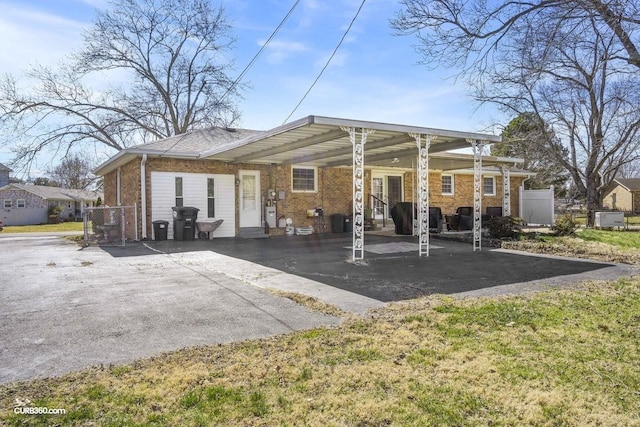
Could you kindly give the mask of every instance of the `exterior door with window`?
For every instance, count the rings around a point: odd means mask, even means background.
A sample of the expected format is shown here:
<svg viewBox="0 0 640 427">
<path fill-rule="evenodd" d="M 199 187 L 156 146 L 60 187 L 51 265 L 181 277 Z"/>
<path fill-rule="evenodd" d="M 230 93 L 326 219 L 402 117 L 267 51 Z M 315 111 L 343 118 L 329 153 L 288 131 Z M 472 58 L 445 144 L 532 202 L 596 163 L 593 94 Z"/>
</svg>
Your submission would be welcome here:
<svg viewBox="0 0 640 427">
<path fill-rule="evenodd" d="M 261 218 L 260 181 L 260 171 L 239 171 L 240 187 L 240 204 L 239 225 L 241 228 L 248 227 L 262 227 Z"/>
<path fill-rule="evenodd" d="M 383 215 L 389 219 L 391 210 L 397 203 L 403 201 L 402 182 L 402 175 L 390 175 L 382 172 L 372 173 L 372 195 L 374 196 L 370 202 L 372 204 L 373 214 L 375 219 L 382 219 Z"/>
</svg>

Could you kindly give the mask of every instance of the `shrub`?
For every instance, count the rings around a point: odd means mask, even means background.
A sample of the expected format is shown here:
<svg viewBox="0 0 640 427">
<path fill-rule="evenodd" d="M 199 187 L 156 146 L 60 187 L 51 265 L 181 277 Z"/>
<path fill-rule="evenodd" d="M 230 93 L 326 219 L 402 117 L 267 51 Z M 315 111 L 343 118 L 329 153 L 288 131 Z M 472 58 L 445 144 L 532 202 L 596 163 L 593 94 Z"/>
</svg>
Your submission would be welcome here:
<svg viewBox="0 0 640 427">
<path fill-rule="evenodd" d="M 519 218 L 511 216 L 505 216 L 503 217 L 494 217 L 487 221 L 487 226 L 490 236 L 497 239 L 517 237 L 522 230 L 521 226 L 523 222 L 523 220 Z"/>
<path fill-rule="evenodd" d="M 557 218 L 555 224 L 552 228 L 556 235 L 561 236 L 569 236 L 574 235 L 578 225 L 573 216 L 569 214 L 565 214 Z"/>
<path fill-rule="evenodd" d="M 48 210 L 48 218 L 50 223 L 57 223 L 61 222 L 61 220 L 60 215 L 62 211 L 62 207 L 55 205 L 57 206 L 50 206 Z"/>
</svg>

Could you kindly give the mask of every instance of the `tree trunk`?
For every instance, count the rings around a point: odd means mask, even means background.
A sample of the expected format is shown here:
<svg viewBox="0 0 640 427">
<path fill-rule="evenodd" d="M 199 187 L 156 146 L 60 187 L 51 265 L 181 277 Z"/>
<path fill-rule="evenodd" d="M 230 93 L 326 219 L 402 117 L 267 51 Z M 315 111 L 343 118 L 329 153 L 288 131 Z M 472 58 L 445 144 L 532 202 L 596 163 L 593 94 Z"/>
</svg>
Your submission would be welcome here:
<svg viewBox="0 0 640 427">
<path fill-rule="evenodd" d="M 600 206 L 599 181 L 597 178 L 588 177 L 587 183 L 586 194 L 587 220 L 587 228 L 593 228 L 595 221 L 595 212 Z"/>
</svg>

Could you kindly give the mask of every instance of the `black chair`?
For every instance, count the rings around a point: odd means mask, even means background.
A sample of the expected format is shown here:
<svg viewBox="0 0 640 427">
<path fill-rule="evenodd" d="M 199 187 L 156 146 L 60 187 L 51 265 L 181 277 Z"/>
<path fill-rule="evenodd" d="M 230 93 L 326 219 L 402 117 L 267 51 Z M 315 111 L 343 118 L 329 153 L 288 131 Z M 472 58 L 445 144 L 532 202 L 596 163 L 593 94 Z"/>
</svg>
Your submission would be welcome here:
<svg viewBox="0 0 640 427">
<path fill-rule="evenodd" d="M 486 215 L 488 218 L 501 217 L 503 216 L 503 211 L 502 207 L 487 207 L 486 210 Z"/>
<path fill-rule="evenodd" d="M 456 211 L 456 215 L 458 219 L 457 231 L 468 230 L 473 230 L 473 225 L 474 207 L 458 207 Z"/>
<path fill-rule="evenodd" d="M 396 234 L 405 235 L 413 235 L 413 218 L 417 216 L 417 207 L 410 202 L 398 202 L 391 210 L 391 216 L 394 222 Z M 442 231 L 443 225 L 443 216 L 440 207 L 429 207 L 429 231 L 439 233 Z"/>
<path fill-rule="evenodd" d="M 429 207 L 429 228 L 430 232 L 438 233 L 442 232 L 443 226 L 443 216 L 440 207 Z"/>
</svg>

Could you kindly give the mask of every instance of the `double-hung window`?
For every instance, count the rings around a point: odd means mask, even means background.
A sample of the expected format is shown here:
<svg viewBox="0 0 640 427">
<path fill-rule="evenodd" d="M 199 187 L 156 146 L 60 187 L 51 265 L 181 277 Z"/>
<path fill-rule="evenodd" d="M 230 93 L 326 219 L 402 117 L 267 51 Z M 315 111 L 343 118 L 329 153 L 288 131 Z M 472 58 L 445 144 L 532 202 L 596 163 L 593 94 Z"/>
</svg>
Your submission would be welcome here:
<svg viewBox="0 0 640 427">
<path fill-rule="evenodd" d="M 303 167 L 293 166 L 292 169 L 292 192 L 317 192 L 317 167 Z"/>
<path fill-rule="evenodd" d="M 492 177 L 483 177 L 483 191 L 484 195 L 492 196 L 496 195 L 496 186 L 495 177 L 490 176 Z"/>
<path fill-rule="evenodd" d="M 441 191 L 443 195 L 453 195 L 454 193 L 454 179 L 453 175 L 444 175 L 444 173 L 441 177 Z"/>
</svg>

